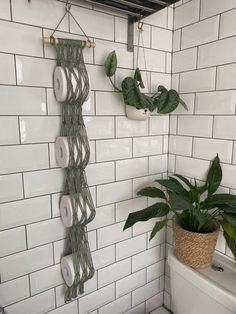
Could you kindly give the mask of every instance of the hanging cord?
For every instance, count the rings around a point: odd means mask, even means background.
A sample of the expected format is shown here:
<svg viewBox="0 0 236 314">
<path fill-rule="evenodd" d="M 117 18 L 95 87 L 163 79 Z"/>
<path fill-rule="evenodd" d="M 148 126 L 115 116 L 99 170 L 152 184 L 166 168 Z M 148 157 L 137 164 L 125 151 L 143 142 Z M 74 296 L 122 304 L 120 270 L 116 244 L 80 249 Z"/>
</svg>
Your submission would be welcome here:
<svg viewBox="0 0 236 314">
<path fill-rule="evenodd" d="M 137 49 L 136 64 L 136 68 L 138 67 L 139 61 L 139 55 L 140 43 L 140 39 L 141 37 L 141 41 L 143 52 L 143 56 L 145 69 L 147 84 L 148 93 L 152 92 L 151 91 L 150 81 L 149 78 L 148 74 L 147 69 L 146 55 L 144 46 L 143 31 L 143 25 L 144 23 L 139 21 L 138 24 L 138 38 Z"/>
<path fill-rule="evenodd" d="M 72 18 L 85 37 L 86 37 L 89 42 L 91 43 L 91 40 L 90 39 L 85 32 L 82 27 L 76 19 L 71 12 L 71 3 L 70 5 L 69 0 L 67 0 L 65 7 L 65 12 L 64 14 L 58 23 L 56 27 L 53 31 L 53 32 L 50 37 L 53 38 L 55 33 L 58 29 L 64 19 L 67 15 L 72 17 Z"/>
</svg>

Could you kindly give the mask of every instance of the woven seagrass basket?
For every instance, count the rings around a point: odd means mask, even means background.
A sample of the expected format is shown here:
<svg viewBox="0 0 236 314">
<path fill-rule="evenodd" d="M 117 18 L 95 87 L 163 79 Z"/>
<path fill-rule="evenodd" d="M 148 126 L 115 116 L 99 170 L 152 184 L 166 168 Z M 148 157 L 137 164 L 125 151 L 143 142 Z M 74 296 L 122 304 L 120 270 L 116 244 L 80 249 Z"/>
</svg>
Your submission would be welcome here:
<svg viewBox="0 0 236 314">
<path fill-rule="evenodd" d="M 180 261 L 186 265 L 196 269 L 199 268 L 205 268 L 209 266 L 212 262 L 213 256 L 215 249 L 217 240 L 219 233 L 219 229 L 218 227 L 213 231 L 209 233 L 199 233 L 188 231 L 182 228 L 174 218 L 173 221 L 173 226 L 175 241 L 175 255 Z"/>
</svg>

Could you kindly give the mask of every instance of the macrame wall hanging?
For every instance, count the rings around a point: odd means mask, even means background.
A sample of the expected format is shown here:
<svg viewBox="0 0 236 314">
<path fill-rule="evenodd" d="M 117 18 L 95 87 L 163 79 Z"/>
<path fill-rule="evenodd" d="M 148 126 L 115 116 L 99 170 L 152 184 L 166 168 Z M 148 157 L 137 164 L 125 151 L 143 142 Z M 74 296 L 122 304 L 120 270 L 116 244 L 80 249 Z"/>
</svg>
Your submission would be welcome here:
<svg viewBox="0 0 236 314">
<path fill-rule="evenodd" d="M 65 174 L 64 190 L 60 198 L 60 204 L 59 204 L 62 220 L 68 232 L 67 241 L 67 251 L 71 253 L 61 258 L 61 271 L 66 284 L 65 301 L 67 302 L 71 300 L 84 292 L 84 283 L 93 277 L 94 270 L 87 235 L 87 230 L 86 226 L 95 216 L 95 209 L 86 179 L 85 168 L 89 162 L 90 154 L 90 148 L 82 113 L 82 107 L 84 103 L 89 101 L 89 94 L 90 86 L 89 77 L 84 63 L 83 50 L 86 47 L 96 47 L 90 40 L 84 41 L 56 38 L 52 36 L 49 38 L 44 38 L 44 43 L 49 43 L 53 45 L 57 56 L 57 65 L 54 72 L 54 89 L 56 100 L 62 104 L 62 117 L 61 134 L 56 140 L 55 150 L 57 162 L 60 167 L 64 168 Z M 66 9 L 66 13 L 61 20 L 54 31 L 53 35 L 67 13 L 73 17 L 67 2 Z"/>
</svg>

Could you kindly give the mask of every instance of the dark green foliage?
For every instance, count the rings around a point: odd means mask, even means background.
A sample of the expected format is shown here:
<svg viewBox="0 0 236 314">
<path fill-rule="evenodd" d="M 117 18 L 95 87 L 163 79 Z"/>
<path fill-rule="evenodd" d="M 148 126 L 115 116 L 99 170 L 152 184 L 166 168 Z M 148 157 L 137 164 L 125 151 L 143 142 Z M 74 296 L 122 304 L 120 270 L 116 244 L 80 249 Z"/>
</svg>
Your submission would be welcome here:
<svg viewBox="0 0 236 314">
<path fill-rule="evenodd" d="M 157 203 L 145 209 L 129 214 L 124 229 L 129 228 L 139 221 L 146 221 L 155 217 L 165 217 L 167 213 L 172 212 L 177 216 L 178 221 L 183 228 L 192 232 L 205 233 L 211 232 L 221 225 L 224 231 L 224 236 L 229 247 L 236 258 L 236 196 L 224 193 L 218 194 L 214 194 L 220 185 L 222 178 L 222 171 L 218 154 L 214 159 L 207 174 L 206 184 L 198 186 L 195 179 L 193 184 L 186 178 L 177 174 L 167 179 L 160 179 L 155 181 L 166 189 L 166 193 L 155 187 L 147 187 L 140 190 L 137 194 L 141 196 L 156 197 L 166 200 L 166 203 Z M 154 237 L 156 233 L 164 227 L 169 219 L 165 219 L 156 223 L 151 234 L 150 239 Z M 207 195 L 202 201 L 201 196 L 206 191 Z"/>
<path fill-rule="evenodd" d="M 117 57 L 115 51 L 112 51 L 107 57 L 104 65 L 105 67 L 105 72 L 108 77 L 112 77 L 115 73 L 117 68 Z"/>
<path fill-rule="evenodd" d="M 151 97 L 140 92 L 140 88 L 145 88 L 139 68 L 135 69 L 134 77 L 126 77 L 122 82 L 120 90 L 114 83 L 110 78 L 115 74 L 117 67 L 117 59 L 115 51 L 112 51 L 108 56 L 104 64 L 105 68 L 105 72 L 107 76 L 110 80 L 116 91 L 122 92 L 125 104 L 136 107 L 138 109 L 148 109 L 151 111 L 157 110 L 157 112 L 162 114 L 169 113 L 176 109 L 180 103 L 188 111 L 186 104 L 181 100 L 177 91 L 173 90 L 168 91 L 165 87 L 161 86 L 158 87 L 158 92 L 151 96 Z"/>
</svg>

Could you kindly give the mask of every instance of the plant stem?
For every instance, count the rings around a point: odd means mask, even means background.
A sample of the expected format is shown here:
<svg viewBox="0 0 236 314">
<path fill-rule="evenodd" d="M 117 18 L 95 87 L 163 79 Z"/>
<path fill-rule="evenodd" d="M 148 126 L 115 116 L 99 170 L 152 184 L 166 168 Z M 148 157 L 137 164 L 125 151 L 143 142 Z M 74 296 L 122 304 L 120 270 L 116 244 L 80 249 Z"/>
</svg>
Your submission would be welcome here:
<svg viewBox="0 0 236 314">
<path fill-rule="evenodd" d="M 122 93 L 122 90 L 117 87 L 112 80 L 110 76 L 109 79 L 112 85 L 115 89 L 116 90 Z"/>
</svg>

